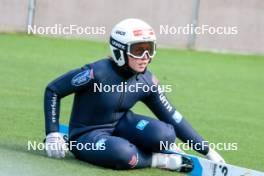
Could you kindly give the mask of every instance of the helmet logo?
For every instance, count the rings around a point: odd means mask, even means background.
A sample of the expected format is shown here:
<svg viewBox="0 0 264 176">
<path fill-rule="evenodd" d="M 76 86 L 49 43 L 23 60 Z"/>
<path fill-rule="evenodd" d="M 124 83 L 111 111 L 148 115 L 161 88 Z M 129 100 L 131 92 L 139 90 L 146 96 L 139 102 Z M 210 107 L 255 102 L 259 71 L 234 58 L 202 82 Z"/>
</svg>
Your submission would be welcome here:
<svg viewBox="0 0 264 176">
<path fill-rule="evenodd" d="M 141 30 L 134 30 L 133 32 L 134 36 L 139 36 L 143 35 L 143 31 Z"/>
<path fill-rule="evenodd" d="M 147 29 L 143 30 L 134 30 L 133 33 L 135 37 L 145 35 L 145 36 L 148 35 L 146 36 L 153 35 L 154 35 L 154 33 L 153 29 Z"/>
<path fill-rule="evenodd" d="M 126 34 L 126 32 L 118 30 L 114 33 L 121 35 L 125 36 L 124 35 Z"/>
</svg>

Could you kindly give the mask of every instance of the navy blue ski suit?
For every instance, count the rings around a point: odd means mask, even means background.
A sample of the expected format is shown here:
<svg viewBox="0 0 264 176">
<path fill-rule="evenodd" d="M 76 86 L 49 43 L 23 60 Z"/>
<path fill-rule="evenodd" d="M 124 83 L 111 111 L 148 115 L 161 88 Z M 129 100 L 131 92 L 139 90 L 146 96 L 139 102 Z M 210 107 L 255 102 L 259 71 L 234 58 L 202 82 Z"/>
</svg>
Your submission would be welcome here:
<svg viewBox="0 0 264 176">
<path fill-rule="evenodd" d="M 45 90 L 44 103 L 46 134 L 59 131 L 60 100 L 67 95 L 74 93 L 74 99 L 69 127 L 69 141 L 74 141 L 81 144 L 94 144 L 97 148 L 87 150 L 72 146 L 71 151 L 78 159 L 86 161 L 93 164 L 116 169 L 123 169 L 149 167 L 151 164 L 151 152 L 160 152 L 160 142 L 170 144 L 175 142 L 176 136 L 184 142 L 191 140 L 195 144 L 201 144 L 205 141 L 177 111 L 173 105 L 169 102 L 162 91 L 146 91 L 142 89 L 137 89 L 137 91 L 125 90 L 120 91 L 113 85 L 119 85 L 123 88 L 131 86 L 131 88 L 138 86 L 142 87 L 147 86 L 149 87 L 158 85 L 157 81 L 150 71 L 147 70 L 143 73 L 136 74 L 129 70 L 122 67 L 118 67 L 110 58 L 106 58 L 71 71 L 61 76 L 50 83 Z M 143 102 L 155 115 L 160 120 L 133 113 L 130 109 L 139 101 Z M 208 147 L 196 150 L 204 155 L 208 153 Z M 103 89 L 99 90 L 100 86 L 109 88 L 107 90 Z M 104 144 L 104 150 L 97 149 Z"/>
</svg>

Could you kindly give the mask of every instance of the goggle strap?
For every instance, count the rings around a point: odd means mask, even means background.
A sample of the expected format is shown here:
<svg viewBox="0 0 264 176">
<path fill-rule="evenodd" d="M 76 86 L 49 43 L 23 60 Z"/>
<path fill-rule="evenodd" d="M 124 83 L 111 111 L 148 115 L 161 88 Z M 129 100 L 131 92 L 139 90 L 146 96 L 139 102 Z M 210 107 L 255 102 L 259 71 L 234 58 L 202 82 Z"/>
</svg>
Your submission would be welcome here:
<svg viewBox="0 0 264 176">
<path fill-rule="evenodd" d="M 111 37 L 110 38 L 110 43 L 112 46 L 124 51 L 127 51 L 128 45 L 126 44 L 124 44 L 118 41 Z"/>
</svg>

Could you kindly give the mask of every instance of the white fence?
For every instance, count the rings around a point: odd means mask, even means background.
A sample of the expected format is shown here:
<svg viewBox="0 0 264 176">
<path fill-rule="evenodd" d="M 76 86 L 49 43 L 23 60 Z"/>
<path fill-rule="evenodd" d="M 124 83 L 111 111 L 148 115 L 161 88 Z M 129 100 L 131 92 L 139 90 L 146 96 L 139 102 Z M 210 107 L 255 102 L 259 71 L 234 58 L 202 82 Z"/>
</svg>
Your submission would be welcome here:
<svg viewBox="0 0 264 176">
<path fill-rule="evenodd" d="M 72 0 L 36 0 L 35 13 L 34 17 L 32 21 L 38 27 L 54 27 L 55 25 L 63 27 L 72 25 L 86 27 L 90 30 L 90 34 L 83 34 L 77 36 L 90 39 L 107 40 L 109 37 L 109 33 L 114 24 L 122 19 L 130 17 L 140 18 L 146 21 L 152 25 L 157 33 L 159 45 L 170 47 L 181 48 L 193 47 L 194 49 L 201 50 L 227 51 L 243 53 L 264 53 L 264 0 L 258 0 L 245 1 L 237 0 L 188 0 L 184 1 L 178 0 L 159 0 L 161 1 L 147 0 L 143 1 L 139 0 L 128 1 L 124 0 L 80 0 L 76 1 Z M 27 31 L 29 8 L 29 4 L 30 0 L 0 0 L 0 31 Z M 200 30 L 204 30 L 202 34 L 190 34 L 190 30 L 191 22 L 198 26 Z M 93 32 L 99 29 L 100 33 Z"/>
</svg>

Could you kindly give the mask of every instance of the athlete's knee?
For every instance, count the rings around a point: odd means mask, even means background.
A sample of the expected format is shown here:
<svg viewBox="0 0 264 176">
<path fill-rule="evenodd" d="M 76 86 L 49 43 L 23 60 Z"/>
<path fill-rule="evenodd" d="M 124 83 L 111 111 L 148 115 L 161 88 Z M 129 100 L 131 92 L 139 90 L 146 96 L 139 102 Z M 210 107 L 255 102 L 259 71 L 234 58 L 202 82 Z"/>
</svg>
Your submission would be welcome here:
<svg viewBox="0 0 264 176">
<path fill-rule="evenodd" d="M 174 129 L 172 125 L 166 123 L 160 122 L 158 123 L 156 123 L 153 127 L 151 137 L 150 144 L 148 144 L 152 149 L 152 151 L 158 151 L 162 150 L 160 146 L 163 145 L 169 145 L 175 142 L 176 138 L 175 130 Z"/>
<path fill-rule="evenodd" d="M 108 138 L 105 142 L 104 148 L 101 149 L 103 150 L 72 150 L 72 151 L 76 158 L 86 161 L 92 164 L 95 164 L 101 166 L 120 170 L 129 169 L 133 168 L 137 166 L 138 162 L 137 148 L 132 144 L 125 140 L 120 138 L 116 138 L 112 137 L 114 138 Z"/>
<path fill-rule="evenodd" d="M 112 149 L 111 149 L 113 156 L 114 159 L 115 157 L 114 168 L 115 169 L 121 170 L 124 169 L 130 169 L 136 167 L 136 166 L 138 163 L 138 159 L 137 148 L 132 144 L 127 141 L 122 141 L 124 142 L 120 143 L 117 145 L 112 146 Z"/>
</svg>

